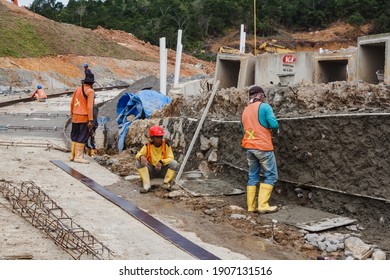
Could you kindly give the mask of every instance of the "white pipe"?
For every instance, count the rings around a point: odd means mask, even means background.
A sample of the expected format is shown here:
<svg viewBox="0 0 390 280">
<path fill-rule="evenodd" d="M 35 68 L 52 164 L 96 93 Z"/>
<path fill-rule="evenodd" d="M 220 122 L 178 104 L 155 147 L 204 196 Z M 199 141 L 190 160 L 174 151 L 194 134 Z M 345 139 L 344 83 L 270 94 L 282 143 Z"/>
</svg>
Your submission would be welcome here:
<svg viewBox="0 0 390 280">
<path fill-rule="evenodd" d="M 175 67 L 174 80 L 174 85 L 177 85 L 179 81 L 180 72 L 180 68 L 182 51 L 182 46 L 181 42 L 182 36 L 182 30 L 179 29 L 178 32 L 177 44 L 176 57 Z"/>
<path fill-rule="evenodd" d="M 287 117 L 277 118 L 277 120 L 294 120 L 313 119 L 325 118 L 344 117 L 352 117 L 359 116 L 357 117 L 366 116 L 390 116 L 390 113 L 345 113 L 340 113 L 340 114 L 320 115 L 309 116 L 295 117 Z"/>
<path fill-rule="evenodd" d="M 241 24 L 240 39 L 240 46 L 239 48 L 240 54 L 244 54 L 245 52 L 245 45 L 244 32 L 245 34 L 244 29 L 244 24 Z"/>
<path fill-rule="evenodd" d="M 343 114 L 339 113 L 341 114 L 320 115 L 305 116 L 299 117 L 277 117 L 278 122 L 279 121 L 284 120 L 282 121 L 293 120 L 299 120 L 312 119 L 329 118 L 346 117 L 350 117 L 375 116 L 390 116 L 390 113 L 360 113 L 352 114 L 354 113 L 346 114 L 348 113 Z M 241 123 L 241 121 L 228 120 L 218 119 L 211 119 L 212 122 L 227 123 Z"/>
<path fill-rule="evenodd" d="M 166 87 L 167 71 L 167 58 L 166 41 L 165 37 L 161 37 L 163 38 L 160 38 L 160 92 L 165 95 L 166 95 L 166 91 L 167 85 Z"/>
<path fill-rule="evenodd" d="M 245 54 L 245 48 L 246 36 L 246 32 L 244 32 L 243 35 L 243 43 L 242 50 L 242 54 Z"/>
</svg>

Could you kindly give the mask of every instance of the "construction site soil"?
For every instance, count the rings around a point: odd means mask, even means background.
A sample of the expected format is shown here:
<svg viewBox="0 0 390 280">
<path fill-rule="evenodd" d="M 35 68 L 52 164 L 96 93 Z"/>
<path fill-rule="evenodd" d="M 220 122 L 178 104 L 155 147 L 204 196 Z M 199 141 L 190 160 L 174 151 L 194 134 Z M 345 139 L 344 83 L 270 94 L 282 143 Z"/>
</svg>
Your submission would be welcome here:
<svg viewBox="0 0 390 280">
<path fill-rule="evenodd" d="M 390 139 L 389 116 L 390 118 L 389 87 L 382 84 L 376 85 L 354 82 L 336 82 L 327 84 L 298 84 L 291 87 L 276 87 L 265 88 L 268 103 L 272 105 L 280 124 L 280 133 L 273 136 L 280 180 L 276 185 L 271 202 L 279 205 L 298 204 L 357 219 L 365 229 L 361 234 L 370 244 L 375 244 L 388 253 L 390 249 L 390 243 L 387 237 L 389 222 L 390 179 L 388 175 L 390 154 L 386 144 Z M 202 148 L 202 139 L 197 141 L 184 171 L 200 170 L 205 178 L 220 178 L 245 190 L 247 174 L 247 165 L 244 151 L 241 146 L 240 114 L 248 103 L 247 90 L 219 89 L 214 99 L 198 138 L 219 140 L 216 148 Z M 118 154 L 114 142 L 106 155 L 99 159 L 102 164 L 107 164 L 112 171 L 124 177 L 137 174 L 135 167 L 135 154 L 142 144 L 146 143 L 148 127 L 154 124 L 159 124 L 165 127 L 172 142 L 176 158 L 181 162 L 212 92 L 205 91 L 194 97 L 178 96 L 160 111 L 154 113 L 150 119 L 135 121 L 130 127 L 126 140 L 126 150 Z M 180 195 L 172 200 L 165 191 L 157 189 L 150 195 L 168 199 L 174 204 L 185 204 L 192 209 L 197 210 L 203 219 L 207 210 L 218 208 L 209 217 L 210 222 L 220 225 L 228 225 L 256 236 L 270 238 L 270 220 L 261 216 L 255 217 L 256 222 L 245 220 L 233 221 L 227 217 L 234 212 L 230 206 L 235 204 L 245 210 L 246 206 L 245 195 L 195 198 L 187 195 Z M 302 233 L 296 229 L 285 226 L 279 229 L 276 239 L 279 244 L 293 247 L 309 258 L 322 253 L 313 248 L 309 248 L 303 241 Z M 134 92 L 145 86 L 155 86 L 159 81 L 154 77 L 149 77 L 139 81 L 125 91 Z M 101 107 L 101 114 L 115 120 L 115 105 L 119 96 Z M 108 129 L 113 140 L 117 131 L 116 124 L 110 124 Z M 207 228 L 196 228 L 200 236 L 207 236 Z M 304 189 L 304 195 L 299 197 L 294 190 L 298 187 Z M 220 232 L 220 240 L 231 239 L 224 232 Z M 207 160 L 212 152 L 216 152 L 217 160 Z M 140 182 L 136 179 L 131 182 L 141 187 Z M 335 258 L 343 258 L 339 253 L 331 255 Z M 124 195 L 120 189 L 112 188 Z"/>
<path fill-rule="evenodd" d="M 270 203 L 282 206 L 296 204 L 354 218 L 365 229 L 358 233 L 363 240 L 384 250 L 389 258 L 390 242 L 388 235 L 390 228 L 390 182 L 389 141 L 390 87 L 381 83 L 377 85 L 357 82 L 334 82 L 327 84 L 315 84 L 303 83 L 287 87 L 274 86 L 266 88 L 267 102 L 272 105 L 280 125 L 280 133 L 273 136 L 279 175 Z M 345 258 L 343 252 L 325 253 L 305 242 L 303 232 L 294 227 L 278 223 L 276 229 L 272 230 L 272 221 L 264 215 L 246 213 L 246 194 L 235 195 L 194 197 L 182 189 L 180 184 L 173 185 L 178 195 L 156 188 L 148 194 L 139 194 L 141 184 L 138 178 L 125 180 L 108 187 L 111 191 L 153 213 L 166 216 L 182 223 L 181 228 L 194 232 L 204 241 L 223 246 L 250 258 L 303 259 L 314 259 L 319 255 L 327 254 L 337 259 Z M 139 51 L 148 57 L 148 61 L 91 56 L 65 55 L 40 58 L 20 58 L 0 57 L 0 98 L 5 99 L 30 94 L 39 82 L 51 93 L 71 89 L 78 85 L 83 77 L 82 63 L 88 61 L 99 86 L 131 84 L 124 92 L 135 93 L 146 87 L 159 88 L 158 71 L 158 48 L 142 41 L 127 33 L 99 28 L 94 32 L 125 47 Z M 246 185 L 247 167 L 245 152 L 241 146 L 240 115 L 248 103 L 247 90 L 230 89 L 218 89 L 184 171 L 200 170 L 204 178 L 219 178 L 244 190 Z M 138 173 L 135 167 L 135 153 L 147 140 L 147 131 L 150 126 L 158 123 L 166 129 L 167 137 L 172 140 L 175 156 L 181 163 L 212 93 L 204 87 L 199 94 L 192 96 L 172 96 L 172 102 L 160 111 L 154 113 L 150 119 L 134 121 L 126 137 L 125 150 L 119 153 L 116 147 L 118 128 L 116 121 L 116 104 L 121 95 L 103 105 L 100 109 L 100 115 L 109 117 L 110 121 L 106 124 L 108 143 L 107 149 L 100 149 L 96 160 L 114 173 L 124 178 Z M 334 49 L 356 45 L 356 36 L 366 34 L 367 30 L 363 29 L 358 34 L 347 25 L 339 23 L 326 30 L 294 35 L 290 34 L 277 38 L 275 42 L 300 51 L 317 51 L 320 47 Z M 181 75 L 183 79 L 205 77 L 204 85 L 211 81 L 215 65 L 186 55 L 182 59 Z M 233 43 L 233 37 L 228 36 L 216 42 L 211 42 L 209 51 L 224 45 L 224 41 Z M 168 74 L 173 74 L 175 53 L 170 50 L 168 54 Z M 245 215 L 244 219 L 231 219 L 233 213 Z M 297 196 L 297 187 L 303 189 L 303 195 Z M 338 228 L 332 231 L 347 232 L 346 228 Z M 16 11 L 27 18 L 27 12 Z M 79 27 L 74 27 L 76 33 Z"/>
</svg>

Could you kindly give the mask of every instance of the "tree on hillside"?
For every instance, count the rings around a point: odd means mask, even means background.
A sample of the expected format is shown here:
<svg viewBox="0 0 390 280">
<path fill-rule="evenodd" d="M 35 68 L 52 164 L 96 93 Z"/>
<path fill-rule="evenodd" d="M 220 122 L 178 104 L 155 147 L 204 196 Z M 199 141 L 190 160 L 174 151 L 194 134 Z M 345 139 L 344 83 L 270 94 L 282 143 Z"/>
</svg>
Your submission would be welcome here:
<svg viewBox="0 0 390 280">
<path fill-rule="evenodd" d="M 241 24 L 245 24 L 247 33 L 253 33 L 254 25 L 254 0 L 111 0 L 70 0 L 65 8 L 62 3 L 55 0 L 35 0 L 29 9 L 53 20 L 65 22 L 93 29 L 100 25 L 107 29 L 116 29 L 128 32 L 143 40 L 157 45 L 160 37 L 166 37 L 167 47 L 173 49 L 176 45 L 177 29 L 183 29 L 183 44 L 186 50 L 198 49 L 203 47 L 205 41 L 209 38 L 222 36 L 233 29 L 239 30 Z M 284 27 L 294 30 L 309 30 L 322 28 L 332 23 L 340 20 L 349 22 L 357 28 L 365 22 L 374 22 L 375 32 L 381 33 L 390 32 L 390 0 L 256 0 L 256 16 L 257 36 L 275 36 L 279 27 Z"/>
<path fill-rule="evenodd" d="M 56 0 L 34 0 L 30 6 L 30 10 L 34 11 L 34 12 L 44 16 L 48 18 L 50 18 L 54 19 L 56 16 L 64 7 L 63 3 L 59 2 L 56 2 Z"/>
<path fill-rule="evenodd" d="M 347 20 L 348 23 L 355 27 L 355 35 L 358 36 L 360 31 L 360 27 L 364 24 L 365 21 L 363 16 L 358 12 L 355 12 L 354 14 L 350 16 Z"/>
</svg>

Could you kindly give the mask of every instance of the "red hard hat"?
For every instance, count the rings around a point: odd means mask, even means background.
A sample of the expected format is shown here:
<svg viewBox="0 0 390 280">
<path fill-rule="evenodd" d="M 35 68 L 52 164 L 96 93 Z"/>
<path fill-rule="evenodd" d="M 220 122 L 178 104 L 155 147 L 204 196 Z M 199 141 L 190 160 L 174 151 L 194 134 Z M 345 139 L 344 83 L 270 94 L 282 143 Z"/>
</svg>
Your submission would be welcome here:
<svg viewBox="0 0 390 280">
<path fill-rule="evenodd" d="M 165 134 L 163 129 L 159 126 L 156 125 L 151 127 L 149 133 L 149 137 L 156 136 L 164 136 L 164 134 Z"/>
</svg>

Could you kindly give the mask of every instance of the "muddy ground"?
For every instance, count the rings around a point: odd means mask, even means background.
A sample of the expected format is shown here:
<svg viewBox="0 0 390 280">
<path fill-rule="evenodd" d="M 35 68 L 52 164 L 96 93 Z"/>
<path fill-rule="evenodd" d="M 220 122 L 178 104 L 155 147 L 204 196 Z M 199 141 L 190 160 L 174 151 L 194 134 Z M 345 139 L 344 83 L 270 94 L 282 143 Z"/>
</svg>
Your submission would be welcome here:
<svg viewBox="0 0 390 280">
<path fill-rule="evenodd" d="M 390 200 L 389 151 L 386 144 L 390 139 L 389 115 L 390 111 L 390 98 L 389 87 L 383 84 L 375 85 L 353 82 L 333 82 L 335 83 L 314 85 L 303 83 L 289 87 L 276 87 L 266 88 L 267 100 L 273 107 L 280 124 L 280 134 L 273 136 L 279 172 L 279 181 L 276 185 L 271 201 L 279 205 L 298 204 L 354 218 L 366 229 L 360 234 L 369 242 L 375 244 L 388 253 L 390 252 L 390 242 L 386 236 L 390 226 L 390 213 L 388 201 Z M 244 151 L 241 147 L 241 138 L 239 122 L 241 113 L 247 104 L 247 91 L 232 89 L 220 89 L 214 100 L 199 136 L 203 143 L 198 139 L 184 171 L 200 169 L 204 176 L 210 178 L 221 178 L 245 190 L 247 165 Z M 152 124 L 160 124 L 168 130 L 167 138 L 172 140 L 176 158 L 181 162 L 196 129 L 199 120 L 207 103 L 211 92 L 204 92 L 203 95 L 192 97 L 173 97 L 172 103 L 160 111 L 154 113 L 151 119 L 136 121 L 132 124 L 126 139 L 126 150 L 119 154 L 115 149 L 115 123 L 111 123 L 108 129 L 112 132 L 113 146 L 101 160 L 101 164 L 108 164 L 112 171 L 122 176 L 135 175 L 134 156 L 141 145 L 147 141 L 146 131 Z M 229 220 L 226 213 L 231 211 L 228 205 L 236 205 L 245 209 L 245 194 L 243 195 L 222 197 L 223 205 L 210 215 L 206 214 L 207 219 L 216 224 L 226 224 L 247 232 L 267 238 L 271 231 L 260 229 L 270 222 L 258 216 L 256 223 Z M 276 239 L 282 246 L 292 246 L 309 258 L 321 253 L 301 242 L 302 234 L 295 229 L 286 226 Z M 184 199 L 186 206 L 198 211 L 203 218 L 208 207 L 206 197 L 195 199 Z M 114 101 L 102 107 L 101 114 L 115 116 Z M 304 189 L 304 196 L 299 198 L 294 190 L 298 186 Z M 150 195 L 167 198 L 166 193 L 157 190 Z M 145 79 L 139 86 L 148 85 L 158 81 Z M 213 147 L 209 142 L 212 138 L 217 140 L 217 146 Z M 171 203 L 184 203 L 180 200 L 171 199 Z M 141 186 L 137 180 L 131 183 Z"/>
</svg>

